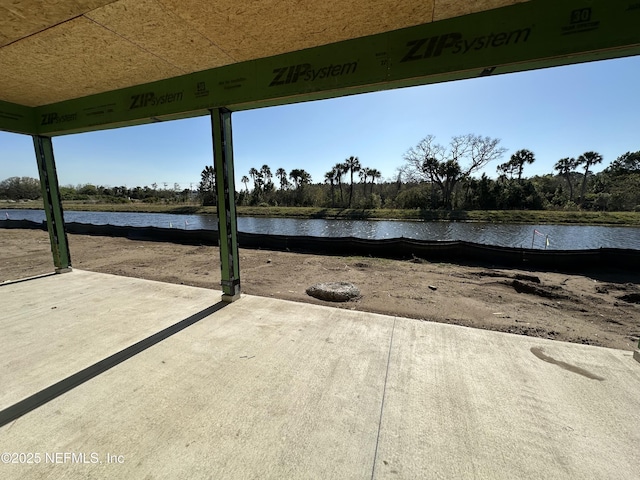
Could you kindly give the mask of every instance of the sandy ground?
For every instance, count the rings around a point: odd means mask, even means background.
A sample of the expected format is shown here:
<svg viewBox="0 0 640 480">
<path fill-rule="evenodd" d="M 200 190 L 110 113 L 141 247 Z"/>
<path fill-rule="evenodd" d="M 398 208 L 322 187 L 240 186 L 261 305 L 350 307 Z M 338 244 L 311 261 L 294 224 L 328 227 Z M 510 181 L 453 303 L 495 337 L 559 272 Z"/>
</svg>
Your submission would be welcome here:
<svg viewBox="0 0 640 480">
<path fill-rule="evenodd" d="M 631 350 L 637 346 L 640 335 L 640 273 L 603 271 L 580 275 L 424 262 L 420 260 L 402 261 L 375 258 L 324 256 L 284 252 L 241 249 L 240 258 L 242 288 L 244 293 L 296 301 L 332 305 L 336 307 L 408 317 L 423 321 L 434 321 L 571 342 Z M 80 269 L 216 289 L 220 289 L 219 254 L 216 247 L 182 245 L 70 234 L 69 239 L 73 266 Z M 39 230 L 0 230 L 0 282 L 51 272 L 53 267 L 47 233 Z M 313 283 L 345 280 L 353 283 L 362 291 L 361 299 L 339 304 L 326 302 L 309 297 L 304 291 Z"/>
</svg>

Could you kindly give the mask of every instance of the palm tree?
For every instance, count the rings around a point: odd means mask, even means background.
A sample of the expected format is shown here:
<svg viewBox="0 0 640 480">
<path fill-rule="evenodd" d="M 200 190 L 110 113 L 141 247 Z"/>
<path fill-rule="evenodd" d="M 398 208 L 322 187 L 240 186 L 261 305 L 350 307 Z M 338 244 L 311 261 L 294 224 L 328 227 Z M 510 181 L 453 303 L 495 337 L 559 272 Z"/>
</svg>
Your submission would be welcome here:
<svg viewBox="0 0 640 480">
<path fill-rule="evenodd" d="M 363 184 L 363 195 L 366 196 L 366 190 L 367 178 L 369 178 L 370 174 L 370 169 L 366 167 L 364 167 L 360 170 L 359 175 L 360 179 Z"/>
<path fill-rule="evenodd" d="M 301 183 L 301 170 L 299 169 L 294 169 L 290 172 L 289 176 L 293 183 L 296 190 L 300 187 Z"/>
<path fill-rule="evenodd" d="M 534 153 L 525 149 L 521 149 L 513 154 L 508 162 L 498 165 L 497 170 L 500 173 L 505 175 L 508 174 L 510 179 L 512 179 L 514 174 L 517 174 L 518 183 L 522 183 L 522 175 L 524 166 L 526 163 L 530 164 L 534 163 L 535 159 Z"/>
<path fill-rule="evenodd" d="M 512 155 L 510 160 L 513 164 L 517 166 L 517 179 L 520 184 L 523 171 L 524 166 L 526 163 L 530 164 L 534 164 L 535 158 L 534 153 L 526 149 L 521 149 Z"/>
<path fill-rule="evenodd" d="M 382 177 L 382 175 L 380 171 L 376 169 L 370 169 L 369 171 L 369 175 L 371 179 L 371 194 L 373 194 L 373 188 L 374 182 Z"/>
<path fill-rule="evenodd" d="M 251 168 L 249 171 L 249 175 L 253 181 L 254 185 L 254 192 L 258 192 L 262 190 L 263 180 L 262 173 L 255 168 Z"/>
<path fill-rule="evenodd" d="M 580 200 L 581 204 L 584 203 L 584 199 L 586 190 L 588 176 L 590 167 L 603 161 L 602 155 L 596 152 L 590 151 L 586 152 L 579 157 L 576 162 L 576 166 L 584 165 L 585 170 L 581 188 L 581 195 Z"/>
<path fill-rule="evenodd" d="M 324 174 L 325 183 L 330 183 L 330 185 L 331 207 L 334 208 L 335 206 L 334 190 L 335 180 L 335 178 L 336 180 L 334 168 Z"/>
<path fill-rule="evenodd" d="M 245 190 L 248 194 L 248 186 L 249 178 L 245 175 L 241 177 L 241 182 L 245 184 Z"/>
<path fill-rule="evenodd" d="M 341 207 L 344 203 L 342 185 L 342 177 L 346 172 L 344 168 L 344 164 L 340 163 L 337 163 L 333 168 L 334 173 L 336 181 L 338 185 L 340 193 L 340 199 Z"/>
<path fill-rule="evenodd" d="M 276 171 L 276 177 L 279 179 L 280 183 L 280 189 L 283 190 L 289 185 L 289 183 L 287 179 L 287 172 L 282 168 L 278 168 Z"/>
<path fill-rule="evenodd" d="M 350 209 L 352 205 L 353 191 L 353 177 L 354 173 L 360 171 L 362 167 L 357 157 L 352 156 L 345 160 L 344 164 L 344 171 L 350 173 L 350 186 L 349 205 Z"/>
<path fill-rule="evenodd" d="M 569 188 L 570 192 L 570 196 L 569 201 L 573 201 L 573 185 L 571 180 L 571 176 L 577 164 L 575 159 L 566 157 L 559 160 L 554 166 L 554 170 L 558 171 L 558 174 L 564 177 L 567 181 Z"/>
<path fill-rule="evenodd" d="M 300 189 L 305 185 L 311 183 L 311 175 L 303 169 L 293 169 L 289 175 L 291 179 L 294 183 L 296 190 Z"/>
<path fill-rule="evenodd" d="M 271 183 L 272 175 L 272 173 L 269 166 L 265 164 L 261 167 L 260 172 L 262 178 L 263 178 L 265 185 L 267 185 Z"/>
</svg>

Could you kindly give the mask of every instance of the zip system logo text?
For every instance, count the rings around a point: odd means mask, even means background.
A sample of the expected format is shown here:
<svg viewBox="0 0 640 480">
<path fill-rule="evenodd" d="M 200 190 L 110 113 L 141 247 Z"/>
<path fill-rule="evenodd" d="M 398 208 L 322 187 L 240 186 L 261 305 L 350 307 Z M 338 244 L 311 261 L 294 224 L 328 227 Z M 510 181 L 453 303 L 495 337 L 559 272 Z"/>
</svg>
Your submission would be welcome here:
<svg viewBox="0 0 640 480">
<path fill-rule="evenodd" d="M 155 92 L 150 92 L 132 95 L 129 110 L 134 109 L 151 106 L 156 106 L 183 100 L 183 92 L 181 92 L 165 93 L 157 96 Z"/>
<path fill-rule="evenodd" d="M 331 64 L 326 66 L 315 68 L 309 63 L 288 66 L 274 69 L 273 72 L 274 76 L 268 87 L 271 87 L 279 85 L 292 84 L 299 81 L 310 82 L 331 77 L 338 77 L 355 73 L 357 69 L 358 61 L 341 64 Z"/>
<path fill-rule="evenodd" d="M 466 54 L 472 52 L 490 48 L 494 48 L 528 42 L 532 29 L 528 27 L 507 32 L 493 33 L 470 38 L 465 38 L 463 34 L 456 32 L 408 41 L 406 45 L 408 49 L 400 62 L 405 62 L 430 58 L 438 57 L 444 54 Z"/>
<path fill-rule="evenodd" d="M 43 114 L 41 116 L 41 125 L 49 125 L 69 122 L 77 119 L 77 113 L 60 115 L 56 112 L 51 113 Z"/>
</svg>

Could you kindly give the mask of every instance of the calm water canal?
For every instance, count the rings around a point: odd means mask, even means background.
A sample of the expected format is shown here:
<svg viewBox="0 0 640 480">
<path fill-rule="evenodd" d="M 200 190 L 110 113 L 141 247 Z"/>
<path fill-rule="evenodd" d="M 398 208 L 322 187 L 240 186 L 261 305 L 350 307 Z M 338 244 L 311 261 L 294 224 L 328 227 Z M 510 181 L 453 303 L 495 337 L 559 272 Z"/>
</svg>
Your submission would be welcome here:
<svg viewBox="0 0 640 480">
<path fill-rule="evenodd" d="M 343 237 L 354 237 L 371 239 L 408 238 L 430 240 L 459 240 L 492 245 L 530 248 L 534 238 L 534 248 L 545 248 L 545 237 L 549 237 L 549 250 L 589 249 L 602 247 L 640 249 L 640 228 L 634 227 L 505 224 L 450 222 L 302 219 L 238 217 L 238 228 L 241 232 L 298 236 Z M 140 213 L 85 212 L 65 211 L 65 218 L 67 222 L 129 226 L 152 226 L 166 228 L 193 229 L 217 229 L 217 218 L 212 215 L 187 215 Z M 23 219 L 41 222 L 45 219 L 44 210 L 12 210 L 0 210 L 0 218 Z M 534 236 L 534 229 L 543 234 Z"/>
</svg>

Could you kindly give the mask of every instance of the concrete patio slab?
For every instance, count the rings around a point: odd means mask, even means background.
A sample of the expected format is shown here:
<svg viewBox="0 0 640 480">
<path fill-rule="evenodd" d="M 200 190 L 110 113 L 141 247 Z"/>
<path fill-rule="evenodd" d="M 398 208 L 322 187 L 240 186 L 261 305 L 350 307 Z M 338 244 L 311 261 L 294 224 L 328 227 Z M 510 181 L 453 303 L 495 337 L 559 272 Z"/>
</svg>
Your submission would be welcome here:
<svg viewBox="0 0 640 480">
<path fill-rule="evenodd" d="M 632 359 L 632 352 L 573 344 L 453 326 L 423 323 L 398 318 L 394 335 L 376 466 L 377 478 L 418 478 L 441 479 L 462 478 L 503 479 L 526 478 L 570 479 L 581 478 L 637 478 L 640 473 L 640 365 Z"/>
<path fill-rule="evenodd" d="M 12 387 L 0 389 L 0 411 L 89 366 L 147 337 L 219 302 L 221 293 L 204 289 L 191 289 L 172 284 L 75 270 L 66 274 L 45 276 L 0 285 L 0 332 L 0 385 Z"/>
<path fill-rule="evenodd" d="M 157 333 L 167 324 L 180 324 L 191 315 L 189 324 L 144 347 L 0 428 L 0 452 L 4 452 L 0 472 L 2 479 L 45 478 L 270 478 L 366 479 L 375 478 L 606 478 L 635 479 L 640 471 L 640 365 L 629 352 L 586 346 L 251 296 L 197 316 L 220 293 L 192 287 L 170 286 L 162 294 L 190 306 L 189 312 L 165 311 L 161 298 L 155 311 L 136 300 L 159 292 L 157 283 L 80 271 L 48 278 L 46 283 L 23 282 L 33 293 L 0 287 L 0 295 L 12 304 L 28 299 L 33 304 L 12 310 L 22 321 L 4 317 L 10 328 L 4 346 L 20 340 L 24 348 L 0 353 L 3 397 L 8 403 L 49 382 L 41 380 L 23 386 L 21 375 L 12 371 L 11 355 L 19 355 L 18 370 L 28 373 L 29 357 L 39 364 L 37 379 L 56 379 L 138 339 L 144 329 L 127 338 L 129 329 L 142 325 Z M 52 309 L 48 289 L 64 291 L 64 303 L 75 304 L 111 287 L 117 290 L 122 282 L 118 309 L 100 303 L 99 313 L 72 316 L 73 328 L 59 327 L 48 334 L 50 343 L 67 342 L 66 356 L 47 346 L 15 325 L 45 328 Z M 107 330 L 93 357 L 83 354 L 84 361 L 68 366 L 79 343 L 72 341 L 110 323 L 128 307 L 130 320 Z M 162 325 L 152 326 L 153 313 L 167 316 Z M 77 280 L 83 278 L 84 288 L 66 288 Z"/>
</svg>

